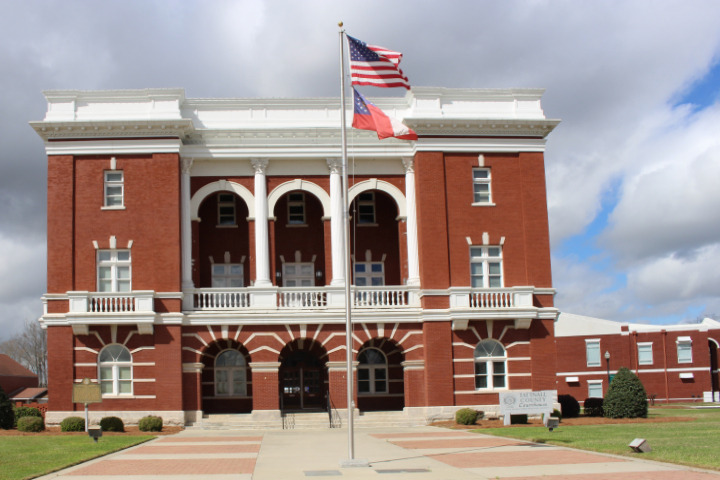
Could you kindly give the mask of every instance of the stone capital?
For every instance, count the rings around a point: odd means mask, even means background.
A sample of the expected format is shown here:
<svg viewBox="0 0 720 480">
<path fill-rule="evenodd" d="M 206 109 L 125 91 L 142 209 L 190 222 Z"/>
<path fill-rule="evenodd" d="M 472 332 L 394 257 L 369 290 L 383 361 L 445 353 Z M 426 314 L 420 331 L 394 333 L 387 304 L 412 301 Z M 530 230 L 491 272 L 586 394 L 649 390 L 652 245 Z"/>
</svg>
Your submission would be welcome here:
<svg viewBox="0 0 720 480">
<path fill-rule="evenodd" d="M 331 174 L 341 174 L 342 170 L 342 159 L 340 158 L 327 158 L 327 164 Z"/>
<path fill-rule="evenodd" d="M 182 158 L 181 159 L 181 172 L 184 174 L 190 174 L 194 160 L 193 158 L 184 157 Z"/>
<path fill-rule="evenodd" d="M 402 157 L 402 162 L 406 173 L 414 173 L 414 158 L 412 157 Z"/>
<path fill-rule="evenodd" d="M 257 159 L 252 159 L 251 164 L 256 175 L 258 174 L 265 175 L 266 171 L 269 161 L 267 158 L 259 158 Z"/>
</svg>

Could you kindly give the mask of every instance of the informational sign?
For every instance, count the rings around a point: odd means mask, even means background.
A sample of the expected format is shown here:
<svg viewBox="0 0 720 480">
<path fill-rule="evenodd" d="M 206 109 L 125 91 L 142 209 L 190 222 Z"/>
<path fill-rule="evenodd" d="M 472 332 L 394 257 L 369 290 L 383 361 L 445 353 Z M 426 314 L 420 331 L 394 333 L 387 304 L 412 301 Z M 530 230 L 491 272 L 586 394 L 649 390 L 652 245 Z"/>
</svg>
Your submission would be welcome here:
<svg viewBox="0 0 720 480">
<path fill-rule="evenodd" d="M 547 390 L 543 391 L 512 391 L 502 392 L 499 394 L 500 406 L 500 413 L 504 416 L 506 425 L 510 425 L 510 415 L 517 415 L 528 414 L 526 415 L 549 414 L 553 411 L 553 404 L 557 395 L 557 390 Z"/>
<path fill-rule="evenodd" d="M 72 398 L 73 403 L 81 403 L 83 404 L 98 403 L 102 402 L 101 386 L 97 383 L 93 384 L 89 378 L 84 378 L 81 384 L 73 385 Z"/>
</svg>

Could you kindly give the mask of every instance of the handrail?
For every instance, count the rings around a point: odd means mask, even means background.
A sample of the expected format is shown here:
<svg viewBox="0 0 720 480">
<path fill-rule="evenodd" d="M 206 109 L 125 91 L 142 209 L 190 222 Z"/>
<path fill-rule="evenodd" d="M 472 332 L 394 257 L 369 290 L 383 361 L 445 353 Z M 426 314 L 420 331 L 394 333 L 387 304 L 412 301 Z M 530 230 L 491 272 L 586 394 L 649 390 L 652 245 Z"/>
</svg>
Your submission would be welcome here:
<svg viewBox="0 0 720 480">
<path fill-rule="evenodd" d="M 328 389 L 326 397 L 327 401 L 327 410 L 329 418 L 329 428 L 333 429 L 333 423 L 332 412 L 330 395 L 330 391 Z"/>
<path fill-rule="evenodd" d="M 282 429 L 286 429 L 287 428 L 286 424 L 286 420 L 284 412 L 283 392 L 281 388 L 281 390 L 279 395 L 279 399 L 280 413 L 282 425 Z"/>
</svg>

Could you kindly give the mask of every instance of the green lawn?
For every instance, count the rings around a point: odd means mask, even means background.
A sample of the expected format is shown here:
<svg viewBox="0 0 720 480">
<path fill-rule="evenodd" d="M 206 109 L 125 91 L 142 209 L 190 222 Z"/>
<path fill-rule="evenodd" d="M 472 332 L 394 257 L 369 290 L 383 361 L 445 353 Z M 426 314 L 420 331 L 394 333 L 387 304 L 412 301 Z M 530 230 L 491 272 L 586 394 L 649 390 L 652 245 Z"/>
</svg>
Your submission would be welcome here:
<svg viewBox="0 0 720 480">
<path fill-rule="evenodd" d="M 0 436 L 0 480 L 16 480 L 35 477 L 54 471 L 155 438 L 151 436 L 103 436 L 96 445 L 88 436 Z"/>
<path fill-rule="evenodd" d="M 543 427 L 521 427 L 472 430 L 476 433 L 489 434 L 606 453 L 623 455 L 710 469 L 720 470 L 720 410 L 700 410 L 651 408 L 649 417 L 694 417 L 693 421 L 662 423 L 568 426 L 561 423 L 560 427 L 552 432 Z M 627 445 L 635 438 L 643 438 L 647 440 L 653 451 L 649 453 L 634 454 Z"/>
</svg>

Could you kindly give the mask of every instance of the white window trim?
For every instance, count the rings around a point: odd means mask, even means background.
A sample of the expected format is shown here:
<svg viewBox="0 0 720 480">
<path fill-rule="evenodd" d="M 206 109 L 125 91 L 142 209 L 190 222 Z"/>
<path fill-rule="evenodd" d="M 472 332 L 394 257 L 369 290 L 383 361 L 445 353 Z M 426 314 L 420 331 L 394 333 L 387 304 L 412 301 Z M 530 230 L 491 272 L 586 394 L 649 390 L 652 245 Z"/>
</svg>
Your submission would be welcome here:
<svg viewBox="0 0 720 480">
<path fill-rule="evenodd" d="M 380 396 L 389 395 L 389 368 L 387 357 L 380 349 L 371 347 L 363 349 L 358 355 L 367 350 L 375 350 L 379 352 L 385 360 L 385 364 L 358 364 L 358 371 L 363 370 L 369 370 L 369 375 L 368 380 L 370 387 L 370 391 L 361 393 L 359 389 L 360 375 L 358 374 L 358 396 L 371 396 L 369 395 Z M 375 384 L 375 370 L 385 370 L 385 392 L 377 392 Z"/>
<path fill-rule="evenodd" d="M 289 192 L 287 199 L 287 226 L 307 226 L 306 205 L 306 198 L 304 192 Z M 290 210 L 291 207 L 296 207 L 298 206 L 302 207 L 302 222 L 294 221 L 290 220 L 291 215 L 295 215 L 296 216 L 300 214 L 291 214 Z M 301 195 L 302 200 L 290 200 L 292 195 Z"/>
<path fill-rule="evenodd" d="M 101 369 L 111 367 L 113 379 L 112 377 L 113 393 L 101 393 L 102 398 L 121 397 L 119 398 L 132 397 L 134 394 L 134 382 L 135 384 L 132 357 L 132 353 L 123 345 L 121 345 L 130 352 L 130 362 L 100 362 L 99 360 L 102 350 L 98 354 L 98 363 L 97 378 L 98 384 L 102 385 L 103 382 L 101 373 Z M 130 379 L 125 379 L 122 381 L 129 381 L 131 388 L 130 393 L 119 393 L 119 367 L 130 367 Z M 103 347 L 103 350 L 108 347 L 114 345 L 119 345 L 121 344 L 112 343 Z"/>
<path fill-rule="evenodd" d="M 468 253 L 470 261 L 470 285 L 472 286 L 472 279 L 478 275 L 472 275 L 472 264 L 482 264 L 483 274 L 482 272 L 483 285 L 482 287 L 471 287 L 474 288 L 504 288 L 504 272 L 503 249 L 501 245 L 470 245 Z M 499 263 L 500 267 L 500 287 L 489 287 L 490 280 L 489 265 L 491 263 Z M 495 248 L 499 249 L 499 256 L 495 257 L 490 257 L 488 253 L 490 248 Z M 473 249 L 477 249 L 481 249 L 481 257 L 472 256 Z M 493 274 L 492 277 L 497 277 L 498 275 Z"/>
<path fill-rule="evenodd" d="M 589 380 L 587 381 L 588 385 L 588 398 L 604 398 L 603 394 L 604 390 L 602 386 L 603 384 L 603 380 Z M 591 396 L 590 387 L 590 385 L 600 385 L 600 388 L 601 394 L 599 397 L 595 396 Z"/>
<path fill-rule="evenodd" d="M 356 224 L 359 226 L 378 226 L 377 219 L 376 197 L 375 192 L 369 191 L 359 193 L 357 200 L 357 216 L 358 216 Z M 372 206 L 372 222 L 360 222 L 360 207 L 363 206 L 368 206 L 368 205 Z M 372 200 L 361 200 L 361 195 L 372 195 Z"/>
<path fill-rule="evenodd" d="M 373 287 L 371 278 L 382 277 L 382 286 L 386 286 L 385 279 L 385 274 L 384 261 L 371 261 L 369 262 L 353 262 L 353 285 L 356 285 L 357 281 L 356 278 L 365 278 L 370 281 L 365 283 L 367 284 L 360 287 Z M 380 264 L 382 268 L 382 272 L 372 272 L 371 269 L 373 264 Z M 365 265 L 365 272 L 356 272 L 356 265 Z"/>
<path fill-rule="evenodd" d="M 496 206 L 493 202 L 492 189 L 492 176 L 491 169 L 486 167 L 478 167 L 472 169 L 473 191 L 473 199 L 472 206 Z M 488 202 L 479 202 L 475 200 L 475 193 L 474 186 L 477 184 L 488 184 Z M 488 177 L 485 179 L 475 178 L 474 173 L 474 172 L 478 171 L 488 171 Z"/>
<path fill-rule="evenodd" d="M 475 387 L 475 392 L 490 392 L 505 391 L 509 390 L 508 358 L 507 353 L 507 349 L 500 342 L 496 342 L 503 348 L 504 356 L 482 357 L 477 357 L 473 356 L 473 383 L 475 384 L 476 377 L 481 376 L 475 373 L 475 364 L 480 363 L 486 363 L 486 374 L 488 387 L 484 388 L 479 388 Z M 494 387 L 494 381 L 493 377 L 496 376 L 492 364 L 496 362 L 504 362 L 504 387 Z"/>
<path fill-rule="evenodd" d="M 588 367 L 602 367 L 602 358 L 600 344 L 600 339 L 586 339 L 586 362 Z M 590 359 L 588 355 L 588 344 L 592 343 L 597 344 L 598 346 L 598 359 L 597 363 L 591 363 Z"/>
<path fill-rule="evenodd" d="M 692 339 L 689 337 L 679 337 L 676 341 L 677 348 L 677 352 L 678 364 L 692 364 L 693 362 Z M 689 348 L 689 360 L 681 360 L 680 355 L 680 351 L 679 349 L 680 345 L 687 345 Z"/>
<path fill-rule="evenodd" d="M 217 196 L 217 211 L 218 215 L 217 220 L 217 227 L 222 228 L 228 228 L 237 227 L 237 213 L 236 200 L 235 196 L 231 193 L 224 192 L 220 192 Z M 233 224 L 228 223 L 226 224 L 221 223 L 221 207 L 232 207 L 233 211 L 232 215 L 233 219 Z M 230 196 L 233 198 L 232 202 L 228 201 L 221 201 L 221 196 L 225 195 Z M 229 216 L 229 214 L 222 214 L 222 216 Z"/>
<path fill-rule="evenodd" d="M 637 344 L 638 350 L 637 355 L 638 353 L 638 365 L 653 365 L 654 363 L 653 342 L 638 342 Z M 650 360 L 649 362 L 645 362 L 641 361 L 640 356 L 640 347 L 650 347 Z"/>
<path fill-rule="evenodd" d="M 104 181 L 103 190 L 103 205 L 100 209 L 109 210 L 120 210 L 125 209 L 124 202 L 124 174 L 123 170 L 105 170 L 103 176 Z M 109 196 L 107 192 L 108 187 L 118 187 L 118 185 L 121 189 L 120 200 L 120 205 L 108 205 L 108 198 Z M 118 174 L 118 173 L 122 176 L 122 180 L 118 181 L 111 181 L 107 180 L 108 174 Z"/>
<path fill-rule="evenodd" d="M 315 273 L 314 262 L 292 262 L 288 263 L 283 263 L 282 268 L 282 273 L 283 287 L 287 287 L 287 282 L 290 280 L 294 280 L 299 283 L 304 279 L 309 278 L 311 285 L 303 287 L 307 288 L 315 286 Z M 292 275 L 287 274 L 286 269 L 287 266 L 295 266 L 296 272 L 300 272 L 302 266 L 308 266 L 309 264 L 312 272 L 310 276 L 302 275 L 299 273 Z M 289 288 L 302 288 L 302 285 L 297 285 L 294 287 Z"/>
<path fill-rule="evenodd" d="M 242 263 L 234 264 L 211 264 L 211 282 L 212 288 L 244 288 L 244 266 Z M 239 287 L 215 287 L 214 284 L 216 278 L 231 279 L 236 278 L 240 278 L 242 285 Z M 234 266 L 239 266 L 241 271 L 241 275 L 233 275 L 229 274 L 219 275 L 214 273 L 214 268 L 219 265 L 225 266 L 225 272 L 229 271 L 229 267 Z"/>
<path fill-rule="evenodd" d="M 132 254 L 130 249 L 103 249 L 96 251 L 96 291 L 100 293 L 128 293 L 132 292 Z M 119 292 L 118 288 L 117 267 L 129 267 L 129 276 L 128 280 L 129 284 L 129 288 L 128 292 Z M 101 292 L 100 287 L 100 267 L 111 267 L 111 292 Z M 128 252 L 129 256 L 129 261 L 117 261 L 117 252 Z M 111 252 L 111 260 L 100 260 L 100 256 L 101 252 Z"/>
<path fill-rule="evenodd" d="M 214 364 L 213 374 L 214 378 L 213 383 L 215 397 L 224 398 L 247 397 L 248 375 L 248 371 L 247 360 L 243 354 L 237 350 L 233 349 L 225 349 L 218 353 L 215 358 L 216 362 L 220 355 L 227 351 L 236 351 L 241 355 L 242 355 L 246 365 L 242 367 L 234 366 L 223 366 L 219 367 Z M 217 383 L 218 385 L 217 374 L 218 371 L 228 371 L 227 382 L 222 383 L 228 383 L 228 393 L 226 394 L 217 393 Z M 244 370 L 245 372 L 243 384 L 243 391 L 241 395 L 234 391 L 233 371 L 237 370 Z"/>
</svg>

